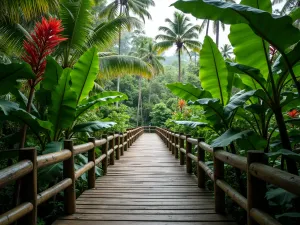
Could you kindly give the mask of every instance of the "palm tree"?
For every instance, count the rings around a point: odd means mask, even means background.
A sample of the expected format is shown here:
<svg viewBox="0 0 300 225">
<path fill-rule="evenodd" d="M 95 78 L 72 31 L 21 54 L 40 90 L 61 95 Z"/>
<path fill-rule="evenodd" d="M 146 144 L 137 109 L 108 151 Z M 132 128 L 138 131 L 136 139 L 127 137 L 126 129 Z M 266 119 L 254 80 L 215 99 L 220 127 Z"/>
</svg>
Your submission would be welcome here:
<svg viewBox="0 0 300 225">
<path fill-rule="evenodd" d="M 229 59 L 231 58 L 231 54 L 233 54 L 232 50 L 232 46 L 228 44 L 224 44 L 224 45 L 225 46 L 221 47 L 221 51 L 222 55 L 225 59 Z"/>
<path fill-rule="evenodd" d="M 284 5 L 283 5 L 282 9 L 276 9 L 274 13 L 277 13 L 283 16 L 288 14 L 295 9 L 300 7 L 300 1 L 298 0 L 273 0 L 272 2 L 272 6 L 273 5 L 279 4 L 285 1 Z M 294 22 L 294 26 L 296 26 L 299 30 L 300 28 L 300 19 L 298 19 Z"/>
<path fill-rule="evenodd" d="M 137 40 L 132 41 L 138 43 L 138 47 L 136 52 L 131 53 L 131 54 L 141 58 L 144 62 L 148 63 L 152 67 L 153 71 L 153 75 L 156 75 L 160 73 L 160 72 L 164 73 L 164 67 L 161 63 L 160 61 L 165 59 L 158 53 L 158 49 L 156 44 L 155 46 L 155 43 L 153 43 L 152 39 L 146 38 L 139 38 L 138 36 Z M 142 119 L 142 78 L 140 77 L 138 78 L 139 82 L 139 94 L 138 98 L 137 119 L 137 127 L 139 124 L 139 116 L 140 114 Z M 150 103 L 151 93 L 151 88 L 150 86 L 149 97 L 149 101 Z"/>
<path fill-rule="evenodd" d="M 163 26 L 159 27 L 159 31 L 165 32 L 156 36 L 156 39 L 161 41 L 156 44 L 160 51 L 163 51 L 169 49 L 175 45 L 176 47 L 176 51 L 178 55 L 178 81 L 181 82 L 181 54 L 184 49 L 189 55 L 191 57 L 189 50 L 196 51 L 200 51 L 201 43 L 196 40 L 199 35 L 200 26 L 190 23 L 190 19 L 183 14 L 175 11 L 173 21 L 169 19 L 164 20 L 168 23 L 169 27 Z"/>
<path fill-rule="evenodd" d="M 109 20 L 110 19 L 113 19 L 119 17 L 117 16 L 126 15 L 128 18 L 130 14 L 132 14 L 136 15 L 144 21 L 146 16 L 148 19 L 152 19 L 150 13 L 146 10 L 151 6 L 155 6 L 155 4 L 154 0 L 114 0 L 103 9 L 100 13 L 101 16 L 107 16 Z M 121 33 L 122 29 L 119 29 L 119 54 L 121 54 Z M 117 82 L 117 91 L 119 91 L 120 87 L 120 77 L 118 77 Z"/>
<path fill-rule="evenodd" d="M 214 21 L 213 24 L 213 32 L 216 36 L 216 45 L 219 46 L 219 41 L 220 29 L 220 25 L 223 31 L 225 30 L 225 24 L 219 21 Z M 200 27 L 201 27 L 200 32 L 203 31 L 203 30 L 206 25 L 206 36 L 208 36 L 209 27 L 210 23 L 210 20 L 206 19 L 202 21 L 202 23 Z M 219 0 L 225 2 L 230 2 L 235 3 L 235 1 L 233 0 Z"/>
</svg>

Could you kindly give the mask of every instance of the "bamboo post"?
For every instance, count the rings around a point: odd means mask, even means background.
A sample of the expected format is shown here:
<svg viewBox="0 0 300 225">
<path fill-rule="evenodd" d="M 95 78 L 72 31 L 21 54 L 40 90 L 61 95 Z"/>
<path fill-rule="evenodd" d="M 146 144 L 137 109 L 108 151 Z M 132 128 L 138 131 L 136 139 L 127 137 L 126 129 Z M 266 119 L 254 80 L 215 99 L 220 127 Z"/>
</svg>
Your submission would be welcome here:
<svg viewBox="0 0 300 225">
<path fill-rule="evenodd" d="M 19 220 L 19 224 L 34 225 L 38 224 L 37 223 L 37 153 L 35 148 L 24 148 L 20 149 L 20 161 L 26 159 L 31 161 L 33 165 L 33 167 L 32 171 L 20 179 L 20 202 L 22 203 L 27 202 L 31 202 L 33 206 L 33 210 L 27 214 L 22 218 Z"/>
<path fill-rule="evenodd" d="M 63 162 L 63 174 L 64 178 L 71 178 L 72 182 L 72 184 L 64 190 L 64 202 L 65 212 L 67 215 L 74 214 L 76 211 L 76 202 L 75 183 L 75 171 L 74 164 L 73 145 L 73 141 L 71 140 L 65 140 L 64 143 L 64 147 L 65 149 L 69 149 L 71 152 L 71 157 Z"/>
<path fill-rule="evenodd" d="M 198 184 L 198 187 L 201 188 L 205 188 L 205 171 L 199 166 L 199 162 L 205 162 L 205 152 L 199 145 L 200 142 L 204 142 L 205 141 L 204 138 L 198 138 L 197 149 L 197 155 L 198 159 L 197 168 Z"/>
<path fill-rule="evenodd" d="M 217 185 L 217 180 L 224 180 L 224 162 L 223 162 L 215 157 L 215 155 L 213 156 L 214 162 L 214 189 L 215 205 L 215 209 L 216 213 L 223 214 L 224 214 L 225 210 L 225 194 L 223 190 Z M 219 150 L 223 150 L 223 148 L 214 148 L 213 151 L 214 153 Z"/>
<path fill-rule="evenodd" d="M 115 140 L 114 133 L 112 133 L 108 134 L 113 136 L 112 140 L 109 141 L 109 149 L 113 149 L 112 153 L 111 153 L 109 158 L 110 160 L 110 165 L 114 165 L 115 153 L 114 148 L 115 144 Z"/>
<path fill-rule="evenodd" d="M 103 173 L 105 175 L 107 174 L 108 162 L 108 150 L 109 146 L 108 135 L 103 135 L 103 138 L 107 139 L 106 140 L 106 142 L 102 150 L 102 154 L 104 154 L 107 156 L 103 159 L 102 163 L 102 167 Z"/>
<path fill-rule="evenodd" d="M 115 142 L 116 147 L 117 145 L 116 154 L 116 160 L 119 160 L 120 158 L 120 135 L 119 137 L 120 133 L 117 133 L 118 136 L 116 137 Z"/>
<path fill-rule="evenodd" d="M 88 172 L 88 188 L 90 189 L 95 188 L 95 179 L 96 181 L 95 166 L 96 166 L 95 163 L 95 140 L 97 140 L 93 137 L 89 138 L 88 137 L 88 142 L 92 142 L 94 145 L 94 147 L 90 150 L 88 152 L 88 161 L 90 162 L 94 162 L 94 164 L 93 168 L 91 168 Z"/>
<path fill-rule="evenodd" d="M 124 142 L 127 142 L 128 140 L 128 132 L 127 131 L 123 134 L 125 135 Z M 126 143 L 124 146 L 124 151 L 127 151 L 128 144 Z"/>
<path fill-rule="evenodd" d="M 260 224 L 258 223 L 253 219 L 251 217 L 250 213 L 251 209 L 255 208 L 259 209 L 263 211 L 267 211 L 268 204 L 265 198 L 266 188 L 266 182 L 262 180 L 251 175 L 250 171 L 250 167 L 251 163 L 258 163 L 267 164 L 267 160 L 263 151 L 248 151 L 247 160 L 247 201 L 248 205 L 247 214 L 247 224 L 250 225 L 256 225 Z"/>
<path fill-rule="evenodd" d="M 175 136 L 175 149 L 174 150 L 175 158 L 178 159 L 178 148 L 176 147 L 179 143 L 179 141 L 178 137 Z M 177 134 L 179 133 L 175 133 L 175 135 Z"/>
<path fill-rule="evenodd" d="M 175 145 L 174 147 L 175 143 L 175 133 L 171 133 L 172 137 L 171 135 L 171 143 L 172 141 L 171 149 L 173 155 L 175 152 Z"/>
<path fill-rule="evenodd" d="M 120 139 L 122 147 L 121 150 L 121 156 L 125 155 L 124 154 L 124 148 L 125 150 L 124 141 L 124 133 L 122 133 L 124 132 L 120 133 L 122 137 Z"/>
<path fill-rule="evenodd" d="M 180 148 L 179 150 L 180 152 L 180 165 L 184 165 L 184 153 L 180 150 L 182 148 L 184 148 L 184 138 L 183 140 L 180 136 L 184 134 L 182 133 L 180 133 L 179 140 L 179 144 Z"/>
<path fill-rule="evenodd" d="M 191 174 L 192 172 L 192 159 L 190 158 L 188 154 L 192 154 L 192 145 L 193 144 L 189 143 L 187 139 L 191 137 L 191 135 L 186 135 L 186 169 L 187 173 Z"/>
</svg>

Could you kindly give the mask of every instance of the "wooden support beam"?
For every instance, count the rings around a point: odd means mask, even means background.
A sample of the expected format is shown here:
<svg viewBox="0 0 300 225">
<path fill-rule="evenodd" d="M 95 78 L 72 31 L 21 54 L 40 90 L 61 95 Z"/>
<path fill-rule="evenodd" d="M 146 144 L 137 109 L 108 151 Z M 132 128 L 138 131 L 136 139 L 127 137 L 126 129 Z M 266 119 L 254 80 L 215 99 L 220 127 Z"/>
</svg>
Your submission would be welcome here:
<svg viewBox="0 0 300 225">
<path fill-rule="evenodd" d="M 96 160 L 95 152 L 95 148 L 94 146 L 90 151 L 89 149 L 88 156 L 88 160 L 89 162 L 93 162 L 94 164 L 94 165 L 88 172 L 88 188 L 90 189 L 95 188 L 95 182 L 96 178 L 95 169 L 95 158 Z M 96 139 L 93 137 L 89 138 L 88 137 L 88 142 L 90 142 L 94 144 L 95 147 L 95 144 Z"/>
<path fill-rule="evenodd" d="M 213 158 L 214 160 L 214 186 L 215 204 L 215 209 L 216 213 L 223 214 L 225 213 L 225 194 L 223 190 L 218 186 L 217 181 L 218 180 L 224 180 L 224 162 L 223 162 L 214 156 Z M 223 148 L 214 148 L 213 151 L 214 153 L 219 150 L 223 150 Z"/>
<path fill-rule="evenodd" d="M 197 168 L 198 184 L 198 187 L 201 188 L 205 188 L 205 172 L 199 164 L 199 162 L 201 162 L 205 163 L 205 152 L 199 145 L 200 142 L 204 142 L 204 138 L 198 138 L 197 141 L 197 155 L 198 159 Z"/>
<path fill-rule="evenodd" d="M 189 154 L 192 154 L 192 145 L 191 143 L 187 141 L 187 139 L 191 137 L 191 135 L 186 135 L 186 167 L 186 172 L 190 174 L 192 173 L 192 160 L 189 156 Z"/>
</svg>

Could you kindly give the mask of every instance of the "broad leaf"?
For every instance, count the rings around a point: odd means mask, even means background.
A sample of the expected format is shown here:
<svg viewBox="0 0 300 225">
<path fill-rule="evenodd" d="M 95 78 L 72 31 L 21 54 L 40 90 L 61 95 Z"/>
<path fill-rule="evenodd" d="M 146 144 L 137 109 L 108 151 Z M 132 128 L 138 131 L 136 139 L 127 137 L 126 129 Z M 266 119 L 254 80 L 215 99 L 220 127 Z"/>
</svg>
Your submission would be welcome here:
<svg viewBox="0 0 300 225">
<path fill-rule="evenodd" d="M 267 153 L 268 157 L 274 160 L 278 158 L 279 156 L 283 155 L 296 161 L 300 162 L 300 154 L 298 154 L 290 150 L 285 149 L 281 149 L 275 152 L 269 153 Z"/>
<path fill-rule="evenodd" d="M 0 95 L 3 95 L 8 93 L 16 86 L 18 82 L 16 81 L 19 79 L 34 79 L 35 77 L 34 73 L 33 73 L 29 64 L 25 63 L 13 63 L 9 64 L 0 64 L 0 72 L 1 70 L 0 77 Z"/>
<path fill-rule="evenodd" d="M 220 103 L 220 99 L 204 98 L 202 99 L 198 99 L 197 101 L 193 102 L 189 102 L 189 104 L 195 105 L 199 105 L 203 106 L 204 110 L 205 110 L 204 114 L 207 120 L 211 122 L 212 125 L 216 128 L 226 127 L 228 122 L 225 118 L 224 112 L 223 111 L 223 107 Z"/>
<path fill-rule="evenodd" d="M 63 71 L 62 67 L 56 62 L 56 60 L 49 56 L 47 58 L 47 63 L 44 75 L 43 76 L 44 78 L 42 82 L 41 81 L 42 86 L 45 90 L 49 90 L 49 91 L 53 90 L 54 86 L 56 86 L 57 85 Z"/>
<path fill-rule="evenodd" d="M 77 99 L 76 104 L 80 103 L 83 99 L 87 98 L 89 93 L 93 88 L 96 77 L 99 70 L 99 60 L 97 54 L 96 48 L 93 47 L 83 54 L 80 58 L 78 62 L 74 65 L 74 69 L 72 71 L 70 75 L 72 83 L 72 85 L 71 89 L 76 93 L 77 97 Z"/>
<path fill-rule="evenodd" d="M 52 124 L 49 122 L 40 120 L 31 114 L 20 108 L 19 105 L 13 102 L 8 101 L 4 100 L 0 100 L 0 116 L 2 112 L 3 116 L 4 114 L 4 119 L 7 120 L 19 122 L 22 124 L 25 124 L 32 129 L 30 130 L 37 135 L 42 131 L 51 130 Z"/>
<path fill-rule="evenodd" d="M 199 127 L 203 127 L 207 126 L 207 123 L 202 122 L 190 121 L 172 121 L 176 124 L 186 126 L 188 127 L 195 128 L 199 126 Z"/>
<path fill-rule="evenodd" d="M 286 208 L 286 206 L 290 206 L 288 208 L 292 207 L 293 206 L 292 201 L 296 199 L 297 197 L 297 195 L 291 193 L 281 188 L 276 188 L 274 189 L 268 190 L 266 194 L 266 198 L 267 200 L 272 202 L 272 204 L 274 204 L 282 206 Z"/>
<path fill-rule="evenodd" d="M 237 62 L 246 65 L 259 69 L 264 78 L 267 79 L 269 73 L 268 68 L 268 64 L 265 52 L 268 56 L 269 48 L 269 44 L 260 37 L 256 35 L 248 24 L 237 24 L 235 25 L 231 25 L 230 30 L 229 39 L 233 47 Z M 242 0 L 240 4 L 249 6 L 266 11 L 270 13 L 272 10 L 272 8 L 270 0 L 263 0 L 259 1 L 255 0 Z M 254 87 L 251 88 L 255 89 Z"/>
<path fill-rule="evenodd" d="M 43 151 L 43 154 L 45 154 L 57 152 L 61 151 L 63 148 L 63 142 L 60 142 L 55 141 L 48 143 L 45 147 L 45 151 Z"/>
<path fill-rule="evenodd" d="M 228 62 L 226 62 L 226 63 L 228 70 L 229 71 L 235 73 L 240 74 L 241 79 L 243 83 L 247 86 L 252 88 L 252 89 L 256 90 L 260 88 L 265 88 L 266 84 L 266 80 L 263 77 L 259 70 L 255 68 L 240 64 Z"/>
<path fill-rule="evenodd" d="M 246 139 L 248 136 L 253 134 L 253 131 L 251 130 L 239 131 L 231 128 L 231 129 L 228 130 L 219 137 L 214 140 L 213 141 L 211 145 L 213 147 L 225 147 L 229 145 L 233 142 L 239 139 Z"/>
<path fill-rule="evenodd" d="M 198 88 L 191 84 L 176 83 L 172 83 L 166 85 L 169 90 L 175 95 L 180 98 L 187 101 L 195 101 L 202 98 L 210 98 L 212 97 L 210 93 L 208 91 L 202 90 L 199 88 Z"/>
<path fill-rule="evenodd" d="M 201 57 L 200 64 L 200 71 L 199 75 L 200 77 L 201 85 L 205 90 L 210 92 L 213 97 L 220 99 L 222 105 L 226 105 L 228 100 L 229 95 L 227 87 L 228 87 L 228 71 L 224 60 L 221 54 L 216 45 L 210 37 L 206 35 L 202 49 L 200 53 Z"/>
<path fill-rule="evenodd" d="M 224 113 L 227 119 L 228 118 L 234 113 L 234 112 L 237 108 L 243 106 L 249 99 L 251 97 L 258 91 L 256 90 L 254 90 L 246 92 L 246 91 L 243 90 L 237 93 L 233 96 L 231 98 L 229 102 L 224 108 Z"/>
<path fill-rule="evenodd" d="M 97 131 L 102 130 L 113 127 L 113 126 L 117 124 L 114 122 L 108 122 L 96 121 L 93 121 L 89 122 L 78 124 L 73 127 L 73 132 L 95 132 Z"/>
<path fill-rule="evenodd" d="M 76 118 L 86 111 L 104 105 L 112 104 L 113 103 L 128 99 L 127 95 L 124 94 L 120 92 L 111 91 L 113 92 L 103 92 L 89 98 L 82 101 L 81 105 L 79 105 L 76 109 Z"/>
<path fill-rule="evenodd" d="M 198 19 L 218 20 L 226 24 L 248 24 L 256 34 L 266 40 L 276 48 L 283 52 L 290 46 L 298 42 L 300 38 L 300 31 L 292 25 L 293 21 L 291 17 L 287 16 L 283 16 L 273 15 L 265 11 L 251 7 L 227 2 L 221 2 L 218 0 L 179 0 L 173 4 L 176 8 L 186 13 L 190 13 Z"/>
<path fill-rule="evenodd" d="M 28 101 L 27 97 L 19 90 L 15 89 L 16 90 L 12 90 L 11 93 L 15 96 L 17 101 L 20 105 L 21 108 L 25 110 L 26 110 L 28 102 Z M 37 117 L 39 117 L 39 113 L 34 104 L 32 102 L 31 107 L 31 114 L 32 114 Z"/>
<path fill-rule="evenodd" d="M 60 129 L 69 128 L 73 122 L 75 117 L 77 96 L 75 92 L 71 89 L 69 84 L 70 80 L 70 75 L 71 69 L 69 68 L 65 68 L 57 85 L 51 94 L 52 103 L 49 109 L 49 120 L 53 125 L 52 139 L 54 139 L 56 134 Z"/>
</svg>

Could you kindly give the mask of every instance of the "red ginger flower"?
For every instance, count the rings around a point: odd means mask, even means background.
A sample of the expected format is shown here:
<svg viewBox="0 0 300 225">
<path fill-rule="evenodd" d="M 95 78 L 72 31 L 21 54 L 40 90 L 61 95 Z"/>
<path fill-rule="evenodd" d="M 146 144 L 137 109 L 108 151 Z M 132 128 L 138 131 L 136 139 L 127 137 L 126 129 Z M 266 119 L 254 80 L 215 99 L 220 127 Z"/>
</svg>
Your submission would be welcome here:
<svg viewBox="0 0 300 225">
<path fill-rule="evenodd" d="M 31 33 L 30 38 L 24 41 L 23 46 L 26 52 L 22 59 L 26 62 L 31 65 L 32 69 L 36 76 L 35 80 L 28 80 L 31 87 L 35 86 L 43 79 L 42 75 L 44 74 L 46 66 L 46 57 L 52 53 L 57 45 L 68 38 L 63 38 L 60 34 L 63 30 L 61 23 L 61 21 L 54 18 L 50 18 L 49 20 L 42 18 L 42 22 L 37 22 L 34 29 L 34 32 Z"/>
<path fill-rule="evenodd" d="M 295 109 L 292 110 L 287 113 L 289 117 L 294 118 L 295 118 L 299 115 L 299 111 Z"/>
<path fill-rule="evenodd" d="M 178 103 L 178 105 L 181 111 L 181 113 L 183 109 L 186 104 L 187 103 L 183 100 L 179 100 Z"/>
</svg>

